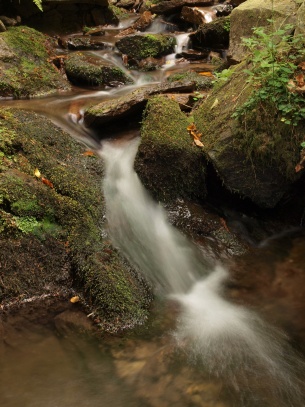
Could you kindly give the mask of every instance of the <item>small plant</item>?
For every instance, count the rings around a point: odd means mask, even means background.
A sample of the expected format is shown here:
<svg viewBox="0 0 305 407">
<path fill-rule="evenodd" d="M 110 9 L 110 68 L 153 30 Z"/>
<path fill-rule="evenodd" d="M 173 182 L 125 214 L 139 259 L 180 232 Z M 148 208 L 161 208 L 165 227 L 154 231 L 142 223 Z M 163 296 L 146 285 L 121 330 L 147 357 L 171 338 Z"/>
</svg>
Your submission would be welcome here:
<svg viewBox="0 0 305 407">
<path fill-rule="evenodd" d="M 43 11 L 42 5 L 42 1 L 44 0 L 33 0 L 34 4 L 38 7 L 40 11 Z"/>
<path fill-rule="evenodd" d="M 269 33 L 262 27 L 254 28 L 253 33 L 253 37 L 243 39 L 243 42 L 250 52 L 249 57 L 249 61 L 251 65 L 251 69 L 244 70 L 248 75 L 247 82 L 253 86 L 254 90 L 248 99 L 233 115 L 233 117 L 242 119 L 246 114 L 259 108 L 266 109 L 283 123 L 290 125 L 297 126 L 301 120 L 305 120 L 305 99 L 303 91 L 304 80 L 305 56 L 304 38 L 301 35 L 293 36 L 291 25 L 285 25 L 284 27 Z M 273 25 L 273 20 L 268 20 Z"/>
</svg>

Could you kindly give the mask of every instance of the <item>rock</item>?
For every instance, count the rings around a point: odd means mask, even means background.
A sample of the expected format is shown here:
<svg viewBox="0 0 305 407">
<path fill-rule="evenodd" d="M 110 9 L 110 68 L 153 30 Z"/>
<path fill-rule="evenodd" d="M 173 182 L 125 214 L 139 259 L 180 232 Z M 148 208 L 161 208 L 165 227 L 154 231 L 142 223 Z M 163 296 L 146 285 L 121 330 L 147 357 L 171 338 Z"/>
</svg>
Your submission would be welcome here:
<svg viewBox="0 0 305 407">
<path fill-rule="evenodd" d="M 215 6 L 213 6 L 213 10 L 214 10 L 217 17 L 227 16 L 230 15 L 233 9 L 233 5 L 229 3 L 225 3 L 223 4 L 219 4 Z"/>
<path fill-rule="evenodd" d="M 87 29 L 83 29 L 83 35 L 90 36 L 101 36 L 105 35 L 105 31 L 103 25 L 102 27 L 101 25 L 96 27 Z"/>
<path fill-rule="evenodd" d="M 79 334 L 80 333 L 87 334 L 93 331 L 94 328 L 90 319 L 86 317 L 82 311 L 73 310 L 67 310 L 57 315 L 54 319 L 55 327 L 59 334 L 65 337 L 71 335 Z"/>
<path fill-rule="evenodd" d="M 92 55 L 84 54 L 80 53 L 73 53 L 68 56 L 65 61 L 65 69 L 68 79 L 75 84 L 90 86 L 118 86 L 124 84 L 132 83 L 132 79 L 126 76 L 122 70 L 111 63 L 105 60 Z"/>
<path fill-rule="evenodd" d="M 0 96 L 16 98 L 34 96 L 40 96 L 61 90 L 66 90 L 70 89 L 70 85 L 50 61 L 52 56 L 52 50 L 51 39 L 31 28 L 21 26 L 12 27 L 5 32 L 1 33 L 0 38 L 1 49 L 0 54 Z"/>
<path fill-rule="evenodd" d="M 295 172 L 294 168 L 299 158 L 299 148 L 297 144 L 292 146 L 289 130 L 281 121 L 276 119 L 271 115 L 260 117 L 259 111 L 253 111 L 253 117 L 250 113 L 247 117 L 248 127 L 231 117 L 236 109 L 244 104 L 252 92 L 251 84 L 246 82 L 247 76 L 244 70 L 247 66 L 243 63 L 231 69 L 231 76 L 223 85 L 215 88 L 209 96 L 194 112 L 194 119 L 198 130 L 203 134 L 202 141 L 204 145 L 204 150 L 224 185 L 229 190 L 236 193 L 240 196 L 248 198 L 257 205 L 267 208 L 274 208 L 299 177 Z M 294 132 L 294 137 L 301 139 L 300 129 L 296 128 Z M 273 128 L 270 134 L 269 128 Z"/>
<path fill-rule="evenodd" d="M 137 31 L 143 31 L 148 27 L 151 25 L 153 18 L 152 13 L 149 11 L 144 11 L 140 16 L 130 27 L 126 29 L 121 31 L 118 35 L 118 37 L 121 37 L 135 33 Z"/>
<path fill-rule="evenodd" d="M 14 26 L 18 24 L 16 19 L 7 17 L 5 16 L 0 16 L 0 19 L 2 22 L 6 27 L 10 27 Z"/>
<path fill-rule="evenodd" d="M 303 1 L 300 6 L 297 12 L 297 17 L 295 34 L 297 35 L 300 34 L 305 35 L 305 4 Z"/>
<path fill-rule="evenodd" d="M 86 148 L 56 126 L 45 117 L 27 111 L 0 108 L 0 124 L 3 131 L 0 141 L 1 165 L 0 196 L 7 204 L 0 207 L 0 253 L 1 263 L 0 302 L 10 300 L 14 302 L 21 298 L 25 300 L 34 296 L 57 295 L 59 290 L 70 289 L 72 281 L 84 298 L 86 305 L 94 309 L 94 318 L 101 328 L 110 331 L 125 329 L 143 321 L 147 314 L 147 308 L 151 299 L 149 288 L 141 276 L 124 262 L 110 243 L 102 240 L 101 231 L 103 222 L 104 206 L 100 183 L 103 171 L 102 162 L 95 156 L 85 155 Z M 39 169 L 41 177 L 38 177 L 35 169 Z M 72 321 L 65 318 L 65 326 Z M 78 307 L 76 303 L 69 307 Z M 49 181 L 47 185 L 42 179 Z"/>
<path fill-rule="evenodd" d="M 174 47 L 176 43 L 175 37 L 170 35 L 162 34 L 137 34 L 135 35 L 127 36 L 120 39 L 115 44 L 119 51 L 128 56 L 136 60 L 140 60 L 149 57 L 158 57 L 166 55 L 174 52 Z"/>
<path fill-rule="evenodd" d="M 150 11 L 151 9 L 152 13 L 159 14 L 173 14 L 180 11 L 185 6 L 193 7 L 194 6 L 209 6 L 213 4 L 213 0 L 179 0 L 164 0 L 159 2 L 156 4 L 152 4 L 150 7 Z"/>
<path fill-rule="evenodd" d="M 202 25 L 199 28 L 195 33 L 190 34 L 190 38 L 193 49 L 203 49 L 207 48 L 218 49 L 224 49 L 228 48 L 229 44 L 229 32 L 226 27 L 227 22 L 229 17 L 220 17 L 213 21 Z"/>
<path fill-rule="evenodd" d="M 60 38 L 58 42 L 60 46 L 67 49 L 74 50 L 98 50 L 107 48 L 109 45 L 103 41 L 100 40 L 95 38 L 93 39 L 88 36 L 73 36 L 75 37 L 61 38 Z"/>
<path fill-rule="evenodd" d="M 133 7 L 135 3 L 135 0 L 121 0 L 116 3 L 116 7 L 120 7 L 128 9 L 134 8 Z"/>
<path fill-rule="evenodd" d="M 143 183 L 157 200 L 164 202 L 173 200 L 179 197 L 197 200 L 203 199 L 206 195 L 205 176 L 205 166 L 201 148 L 194 146 L 192 140 L 189 135 L 187 129 L 189 123 L 184 113 L 182 113 L 177 102 L 163 95 L 157 95 L 150 98 L 147 105 L 141 129 L 141 141 L 135 163 L 135 168 Z"/>
<path fill-rule="evenodd" d="M 206 19 L 205 10 L 198 7 L 192 7 L 184 6 L 181 11 L 181 15 L 184 20 L 189 22 L 195 25 L 201 25 L 207 22 Z"/>
<path fill-rule="evenodd" d="M 142 112 L 144 109 L 149 96 L 162 93 L 191 92 L 195 90 L 199 81 L 195 73 L 192 74 L 194 75 L 177 76 L 176 82 L 173 77 L 166 83 L 159 85 L 151 85 L 141 89 L 137 89 L 115 100 L 107 100 L 85 109 L 84 116 L 84 121 L 87 126 L 96 128 L 107 123 L 120 120 L 127 118 L 129 119 L 134 115 Z M 202 79 L 201 83 L 205 82 L 205 87 L 207 87 L 207 82 Z"/>
<path fill-rule="evenodd" d="M 275 8 L 272 2 L 267 2 L 264 0 L 247 0 L 232 11 L 230 18 L 230 44 L 228 52 L 228 58 L 233 64 L 241 61 L 247 53 L 247 49 L 242 43 L 241 38 L 247 38 L 252 36 L 254 27 L 262 26 L 266 26 L 269 24 L 268 19 L 274 19 L 274 29 L 282 27 L 286 24 L 291 23 L 295 25 L 296 21 L 296 14 L 298 7 L 297 3 L 293 0 L 278 0 Z"/>
<path fill-rule="evenodd" d="M 0 32 L 2 32 L 6 31 L 6 28 L 3 22 L 0 20 Z"/>
</svg>

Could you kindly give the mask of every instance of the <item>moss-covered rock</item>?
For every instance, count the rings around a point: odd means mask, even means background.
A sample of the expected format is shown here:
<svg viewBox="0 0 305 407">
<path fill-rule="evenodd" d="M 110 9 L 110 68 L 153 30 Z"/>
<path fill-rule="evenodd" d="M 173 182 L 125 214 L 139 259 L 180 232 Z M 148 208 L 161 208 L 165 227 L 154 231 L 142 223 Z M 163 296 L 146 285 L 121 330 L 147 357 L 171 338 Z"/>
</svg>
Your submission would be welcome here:
<svg viewBox="0 0 305 407">
<path fill-rule="evenodd" d="M 273 111 L 263 106 L 252 111 L 242 120 L 232 118 L 232 114 L 245 103 L 253 90 L 250 83 L 246 81 L 247 75 L 244 71 L 246 62 L 236 66 L 227 72 L 227 81 L 221 80 L 210 95 L 193 114 L 197 128 L 203 134 L 202 141 L 204 145 L 204 150 L 227 188 L 243 197 L 247 197 L 257 204 L 263 207 L 274 207 L 280 200 L 291 186 L 299 177 L 294 168 L 299 160 L 300 146 L 304 129 L 304 124 L 296 127 L 284 124 Z"/>
<path fill-rule="evenodd" d="M 205 167 L 203 155 L 201 149 L 194 146 L 192 141 L 187 131 L 188 123 L 187 117 L 181 111 L 178 103 L 162 95 L 150 97 L 148 102 L 141 130 L 141 142 L 135 163 L 135 167 L 143 183 L 151 192 L 155 198 L 161 201 L 169 201 L 180 197 L 198 200 L 203 199 L 206 193 L 205 180 Z"/>
<path fill-rule="evenodd" d="M 128 55 L 128 57 L 133 58 L 136 60 L 139 60 L 150 57 L 158 57 L 169 54 L 174 52 L 174 46 L 176 45 L 176 41 L 174 36 L 162 34 L 137 34 L 124 37 L 117 41 L 115 45 L 122 53 Z"/>
<path fill-rule="evenodd" d="M 104 209 L 101 187 L 102 166 L 99 159 L 84 154 L 84 147 L 78 143 L 48 120 L 36 114 L 17 110 L 0 109 L 0 256 L 1 262 L 0 301 L 6 301 L 49 293 L 54 294 L 59 289 L 68 288 L 72 285 L 83 295 L 86 302 L 94 311 L 104 329 L 113 330 L 133 325 L 143 320 L 150 300 L 149 290 L 141 277 L 127 266 L 109 242 L 102 240 L 101 233 Z"/>
<path fill-rule="evenodd" d="M 121 69 L 107 61 L 92 55 L 86 55 L 80 52 L 77 52 L 69 55 L 66 59 L 65 64 L 65 68 L 67 76 L 71 82 L 77 85 L 98 86 L 117 86 L 123 84 L 129 84 L 133 82 L 131 78 L 126 75 Z"/>
<path fill-rule="evenodd" d="M 70 86 L 57 69 L 50 61 L 51 53 L 51 43 L 48 37 L 28 27 L 18 26 L 20 27 L 10 27 L 7 31 L 0 34 L 0 42 L 2 50 L 0 53 L 0 96 L 16 98 L 45 95 L 56 91 L 60 89 L 70 89 Z"/>
</svg>

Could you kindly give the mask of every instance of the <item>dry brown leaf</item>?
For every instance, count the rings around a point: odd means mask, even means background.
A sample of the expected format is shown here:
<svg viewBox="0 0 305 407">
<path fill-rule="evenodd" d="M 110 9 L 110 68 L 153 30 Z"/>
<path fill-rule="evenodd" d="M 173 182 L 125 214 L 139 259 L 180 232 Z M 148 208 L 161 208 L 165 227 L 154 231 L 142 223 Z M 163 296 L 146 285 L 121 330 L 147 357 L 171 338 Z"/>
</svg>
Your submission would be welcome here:
<svg viewBox="0 0 305 407">
<path fill-rule="evenodd" d="M 211 73 L 213 72 L 207 71 L 203 71 L 205 72 L 199 72 L 199 75 L 209 77 L 213 77 L 215 76 Z"/>
<path fill-rule="evenodd" d="M 51 188 L 54 188 L 54 186 L 52 182 L 47 179 L 42 177 L 41 179 L 44 184 Z"/>
<path fill-rule="evenodd" d="M 82 154 L 82 155 L 87 156 L 94 156 L 95 154 L 93 151 L 89 150 L 83 153 Z"/>
<path fill-rule="evenodd" d="M 301 72 L 300 74 L 296 75 L 295 80 L 296 78 L 297 86 L 299 87 L 303 87 L 305 85 L 304 76 Z"/>
<path fill-rule="evenodd" d="M 191 123 L 187 128 L 188 131 L 194 142 L 194 144 L 198 146 L 199 147 L 204 147 L 204 146 L 200 139 L 201 139 L 202 135 L 196 128 L 195 124 L 193 123 Z"/>
<path fill-rule="evenodd" d="M 296 173 L 304 169 L 304 168 L 299 162 L 295 167 L 295 171 Z"/>
<path fill-rule="evenodd" d="M 303 61 L 297 66 L 303 70 L 305 70 L 305 61 Z"/>
</svg>

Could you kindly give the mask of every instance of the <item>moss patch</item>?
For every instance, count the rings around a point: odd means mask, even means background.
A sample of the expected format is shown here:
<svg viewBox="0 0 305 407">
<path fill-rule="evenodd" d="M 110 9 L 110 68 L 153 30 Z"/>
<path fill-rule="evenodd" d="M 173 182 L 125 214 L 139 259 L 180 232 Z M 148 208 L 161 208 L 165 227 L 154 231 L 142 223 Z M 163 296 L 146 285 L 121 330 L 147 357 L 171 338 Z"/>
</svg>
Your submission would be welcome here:
<svg viewBox="0 0 305 407">
<path fill-rule="evenodd" d="M 203 199 L 206 193 L 205 184 L 205 168 L 203 155 L 201 149 L 194 146 L 187 130 L 188 122 L 187 118 L 180 110 L 178 103 L 164 96 L 159 95 L 151 98 L 148 102 L 141 130 L 142 139 L 136 159 L 135 167 L 143 182 L 153 194 L 155 198 L 161 201 L 166 201 L 175 199 L 179 197 L 185 197 L 197 200 Z"/>
<path fill-rule="evenodd" d="M 45 95 L 60 89 L 70 89 L 69 85 L 54 66 L 49 60 L 51 53 L 51 43 L 49 38 L 33 29 L 26 27 L 21 26 L 17 27 L 10 27 L 7 31 L 0 34 L 0 38 L 6 45 L 11 54 L 8 59 L 7 55 L 0 59 L 0 96 L 20 98 L 24 97 Z"/>
</svg>

